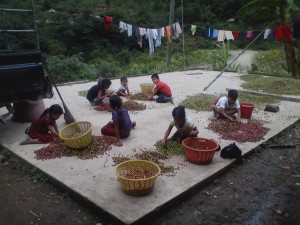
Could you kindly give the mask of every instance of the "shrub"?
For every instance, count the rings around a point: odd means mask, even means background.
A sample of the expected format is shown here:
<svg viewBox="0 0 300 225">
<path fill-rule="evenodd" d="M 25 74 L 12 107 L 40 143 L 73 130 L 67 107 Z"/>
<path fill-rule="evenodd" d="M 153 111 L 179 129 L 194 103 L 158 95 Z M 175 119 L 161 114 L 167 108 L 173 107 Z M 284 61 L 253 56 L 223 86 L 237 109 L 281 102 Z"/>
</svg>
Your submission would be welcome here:
<svg viewBox="0 0 300 225">
<path fill-rule="evenodd" d="M 286 70 L 286 63 L 284 51 L 283 49 L 273 49 L 275 50 L 271 50 L 257 53 L 254 57 L 252 61 L 251 69 L 250 69 L 249 73 L 260 73 L 264 74 L 281 75 L 288 75 L 287 71 Z"/>
</svg>

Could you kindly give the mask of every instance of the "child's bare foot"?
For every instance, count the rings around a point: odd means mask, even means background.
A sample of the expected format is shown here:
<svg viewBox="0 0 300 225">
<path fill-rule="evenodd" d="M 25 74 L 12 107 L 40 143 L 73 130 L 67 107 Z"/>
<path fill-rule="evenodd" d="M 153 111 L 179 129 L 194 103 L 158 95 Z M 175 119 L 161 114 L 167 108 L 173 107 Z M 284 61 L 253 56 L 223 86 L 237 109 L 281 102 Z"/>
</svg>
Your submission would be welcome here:
<svg viewBox="0 0 300 225">
<path fill-rule="evenodd" d="M 136 126 L 136 121 L 133 121 L 132 124 L 132 128 L 133 130 Z"/>
<path fill-rule="evenodd" d="M 43 144 L 43 142 L 42 142 L 37 139 L 33 139 L 29 137 L 26 138 L 26 139 L 19 144 L 20 145 L 35 144 Z"/>
</svg>

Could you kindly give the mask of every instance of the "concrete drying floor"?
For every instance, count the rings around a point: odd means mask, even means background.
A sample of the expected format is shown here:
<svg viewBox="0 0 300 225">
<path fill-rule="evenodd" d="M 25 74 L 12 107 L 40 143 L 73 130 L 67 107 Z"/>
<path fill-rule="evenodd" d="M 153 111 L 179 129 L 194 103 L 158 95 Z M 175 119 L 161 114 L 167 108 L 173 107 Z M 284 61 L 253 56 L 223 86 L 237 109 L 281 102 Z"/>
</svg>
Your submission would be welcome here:
<svg viewBox="0 0 300 225">
<path fill-rule="evenodd" d="M 35 158 L 35 150 L 39 149 L 44 145 L 28 145 L 20 146 L 19 142 L 25 138 L 24 130 L 28 127 L 30 123 L 16 123 L 11 121 L 9 117 L 5 119 L 7 126 L 0 124 L 0 143 L 11 151 L 38 168 L 63 186 L 72 191 L 111 216 L 127 224 L 136 222 L 153 211 L 157 211 L 160 207 L 204 181 L 223 169 L 234 161 L 223 159 L 216 153 L 211 164 L 207 165 L 194 165 L 184 161 L 184 157 L 175 157 L 163 163 L 180 167 L 175 176 L 168 176 L 162 175 L 158 177 L 153 191 L 150 195 L 143 197 L 132 197 L 123 193 L 115 175 L 112 159 L 112 155 L 133 155 L 133 149 L 139 150 L 144 149 L 154 149 L 153 144 L 158 140 L 162 139 L 171 119 L 171 112 L 174 106 L 168 103 L 164 104 L 158 104 L 154 102 L 145 102 L 148 110 L 130 113 L 132 120 L 136 121 L 137 125 L 129 138 L 123 141 L 123 147 L 114 146 L 110 152 L 100 157 L 88 160 L 83 160 L 73 157 L 60 158 L 42 161 Z M 100 112 L 93 109 L 84 97 L 78 95 L 78 91 L 87 90 L 97 82 L 67 85 L 58 87 L 68 107 L 78 122 L 82 120 L 93 122 L 93 135 L 101 135 L 100 129 L 111 119 L 111 112 Z M 175 104 L 176 105 L 187 96 L 202 92 L 203 88 L 220 72 L 204 71 L 197 71 L 179 72 L 160 74 L 161 80 L 169 84 L 173 92 Z M 300 103 L 282 101 L 279 105 L 281 110 L 277 113 L 265 112 L 261 109 L 255 109 L 251 119 L 257 119 L 263 122 L 265 127 L 271 128 L 265 137 L 266 141 L 299 119 Z M 208 121 L 212 116 L 212 112 L 195 112 L 187 109 L 187 115 L 193 119 L 199 130 L 199 137 L 216 139 L 223 148 L 233 141 L 219 139 L 215 133 L 207 129 Z M 238 73 L 224 73 L 205 93 L 218 95 L 225 92 L 226 88 L 242 89 Z M 139 84 L 152 82 L 150 76 L 129 78 L 130 92 L 140 92 Z M 265 141 L 254 142 L 238 143 L 244 155 Z M 56 92 L 54 98 L 44 100 L 46 106 L 56 103 L 62 104 Z M 66 124 L 62 117 L 57 123 L 61 130 Z M 5 108 L 0 108 L 0 116 L 6 113 Z M 112 80 L 112 87 L 115 87 L 119 80 Z"/>
</svg>

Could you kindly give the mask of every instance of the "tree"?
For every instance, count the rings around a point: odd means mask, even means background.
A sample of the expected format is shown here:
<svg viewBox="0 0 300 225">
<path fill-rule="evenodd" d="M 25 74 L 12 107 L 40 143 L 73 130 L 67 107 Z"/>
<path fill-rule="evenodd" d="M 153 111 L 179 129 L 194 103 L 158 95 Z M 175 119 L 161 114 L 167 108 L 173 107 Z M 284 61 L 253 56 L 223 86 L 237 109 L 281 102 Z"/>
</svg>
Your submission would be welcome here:
<svg viewBox="0 0 300 225">
<path fill-rule="evenodd" d="M 281 25 L 289 24 L 293 23 L 293 15 L 299 13 L 299 8 L 295 6 L 295 0 L 253 0 L 241 8 L 237 13 L 238 15 L 247 14 L 255 13 L 256 17 L 269 16 L 269 18 L 275 17 Z M 291 76 L 300 76 L 300 57 L 298 57 L 299 52 L 299 40 L 298 40 L 291 43 L 286 41 L 284 43 L 284 47 L 287 65 L 287 71 L 293 75 Z"/>
</svg>

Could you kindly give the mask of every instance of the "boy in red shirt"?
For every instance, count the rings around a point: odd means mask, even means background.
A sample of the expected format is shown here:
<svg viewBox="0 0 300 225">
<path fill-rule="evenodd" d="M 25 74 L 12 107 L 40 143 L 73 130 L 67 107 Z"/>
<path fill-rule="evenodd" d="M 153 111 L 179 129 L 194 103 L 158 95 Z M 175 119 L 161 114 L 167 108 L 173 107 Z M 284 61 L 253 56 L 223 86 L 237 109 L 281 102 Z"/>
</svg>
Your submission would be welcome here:
<svg viewBox="0 0 300 225">
<path fill-rule="evenodd" d="M 156 102 L 158 103 L 162 103 L 171 102 L 173 105 L 173 99 L 171 90 L 169 86 L 165 83 L 161 81 L 160 80 L 158 74 L 153 74 L 151 77 L 153 83 L 155 84 L 154 93 L 149 96 L 148 99 L 150 100 L 156 95 L 157 95 Z"/>
</svg>

